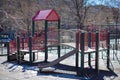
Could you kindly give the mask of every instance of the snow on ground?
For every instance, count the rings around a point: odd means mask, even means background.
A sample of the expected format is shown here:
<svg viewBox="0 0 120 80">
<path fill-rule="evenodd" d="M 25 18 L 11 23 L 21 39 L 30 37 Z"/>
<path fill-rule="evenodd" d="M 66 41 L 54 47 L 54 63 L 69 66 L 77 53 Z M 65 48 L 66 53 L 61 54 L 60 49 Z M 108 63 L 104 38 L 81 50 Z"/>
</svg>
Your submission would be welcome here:
<svg viewBox="0 0 120 80">
<path fill-rule="evenodd" d="M 40 74 L 39 76 L 37 72 L 38 70 L 37 66 L 20 65 L 13 63 L 6 62 L 6 56 L 0 56 L 0 80 L 78 80 L 79 78 L 80 77 L 66 75 L 62 74 L 55 74 L 54 76 L 50 74 L 46 75 L 47 74 Z M 49 59 L 49 61 L 51 57 L 51 61 L 56 58 L 53 58 L 58 56 L 52 54 L 48 56 L 50 57 Z M 38 55 L 39 60 L 41 57 L 42 59 L 40 60 L 44 60 L 44 54 L 40 53 L 39 54 L 41 55 Z M 28 56 L 29 55 L 24 56 L 26 57 L 26 61 L 28 57 Z M 61 76 L 63 77 L 60 77 Z"/>
<path fill-rule="evenodd" d="M 37 66 L 20 65 L 19 65 L 15 63 L 10 63 L 5 61 L 7 60 L 6 58 L 8 57 L 4 56 L 0 56 L 0 80 L 83 80 L 81 77 L 69 74 L 48 74 L 42 73 L 38 74 L 37 72 L 39 69 L 38 70 Z M 120 80 L 120 65 L 116 59 L 114 60 L 113 61 L 112 57 L 113 59 L 112 54 L 111 55 L 111 60 L 113 67 L 114 65 L 114 70 L 117 75 L 117 77 L 111 76 L 104 76 L 102 80 Z M 100 53 L 99 66 L 101 70 L 105 70 L 108 71 L 106 67 L 106 63 L 105 52 L 103 52 L 104 59 L 102 59 L 102 53 Z M 69 65 L 74 66 L 75 66 L 75 55 L 74 55 L 70 57 L 65 59 L 66 60 L 61 61 L 60 63 Z M 55 50 L 51 51 L 49 51 L 49 56 L 48 60 L 51 61 L 55 60 L 56 58 L 57 60 L 57 54 L 56 56 L 57 51 Z M 44 59 L 44 53 L 42 52 L 38 52 L 40 53 L 36 53 L 36 60 L 39 59 L 41 61 L 45 60 Z M 94 69 L 95 57 L 93 53 L 92 56 L 92 63 L 91 63 Z M 88 67 L 87 61 L 88 55 L 85 55 L 85 67 Z M 66 53 L 70 51 L 71 50 L 65 49 L 67 50 L 61 50 L 61 52 Z M 29 55 L 26 55 L 25 58 L 26 60 L 30 59 L 29 58 L 28 59 Z M 88 80 L 89 79 L 84 79 L 84 80 Z M 60 54 L 63 55 L 65 54 Z M 120 53 L 119 51 L 118 53 Z"/>
</svg>

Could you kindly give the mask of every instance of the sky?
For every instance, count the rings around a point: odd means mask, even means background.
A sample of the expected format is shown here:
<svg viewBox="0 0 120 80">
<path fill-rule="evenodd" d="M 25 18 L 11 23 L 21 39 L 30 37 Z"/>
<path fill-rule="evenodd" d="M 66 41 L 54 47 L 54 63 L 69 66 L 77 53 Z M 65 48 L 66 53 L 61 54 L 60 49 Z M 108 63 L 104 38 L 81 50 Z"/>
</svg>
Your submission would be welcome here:
<svg viewBox="0 0 120 80">
<path fill-rule="evenodd" d="M 89 0 L 89 4 L 96 5 L 107 5 L 112 6 L 118 8 L 120 8 L 119 6 L 120 2 L 120 0 L 113 0 L 116 2 L 112 3 L 114 2 L 111 2 L 111 0 Z"/>
<path fill-rule="evenodd" d="M 104 0 L 89 0 L 89 3 L 100 5 L 98 4 L 104 4 L 104 1 L 103 3 Z"/>
</svg>

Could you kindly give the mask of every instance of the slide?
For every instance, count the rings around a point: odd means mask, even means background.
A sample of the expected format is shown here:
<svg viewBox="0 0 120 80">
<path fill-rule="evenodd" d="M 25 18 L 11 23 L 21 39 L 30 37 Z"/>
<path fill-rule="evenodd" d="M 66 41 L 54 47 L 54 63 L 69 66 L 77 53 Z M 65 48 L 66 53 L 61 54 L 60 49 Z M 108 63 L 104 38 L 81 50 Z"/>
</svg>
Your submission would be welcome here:
<svg viewBox="0 0 120 80">
<path fill-rule="evenodd" d="M 66 54 L 55 60 L 49 63 L 38 65 L 38 68 L 41 70 L 43 68 L 49 67 L 57 64 L 61 61 L 72 55 L 77 53 L 78 51 L 79 50 L 75 49 Z"/>
</svg>

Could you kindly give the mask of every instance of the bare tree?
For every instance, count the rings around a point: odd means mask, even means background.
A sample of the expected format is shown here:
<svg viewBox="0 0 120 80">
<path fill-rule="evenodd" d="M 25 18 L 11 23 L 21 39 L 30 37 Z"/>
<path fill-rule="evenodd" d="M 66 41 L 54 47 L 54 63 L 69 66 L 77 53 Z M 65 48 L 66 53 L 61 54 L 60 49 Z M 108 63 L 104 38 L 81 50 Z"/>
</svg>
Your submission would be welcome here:
<svg viewBox="0 0 120 80">
<path fill-rule="evenodd" d="M 112 19 L 114 20 L 115 28 L 115 34 L 117 34 L 113 37 L 115 37 L 115 48 L 117 49 L 118 40 L 117 40 L 119 32 L 118 30 L 118 26 L 117 28 L 120 16 L 120 0 L 111 0 L 108 2 L 107 0 L 106 3 L 109 4 L 107 5 L 111 7 L 112 14 L 113 18 Z"/>
<path fill-rule="evenodd" d="M 74 19 L 75 20 L 77 24 L 77 28 L 80 29 L 82 29 L 83 28 L 86 15 L 87 11 L 89 8 L 87 5 L 87 0 L 63 0 L 65 4 L 69 7 L 71 13 L 75 16 Z"/>
<path fill-rule="evenodd" d="M 117 50 L 117 45 L 118 41 L 117 39 L 118 35 L 117 37 L 118 31 L 118 30 L 117 26 L 119 21 L 120 13 L 120 8 L 119 10 L 120 4 L 116 4 L 116 3 L 120 3 L 120 1 L 114 0 L 112 0 L 112 1 L 115 7 L 116 5 L 117 8 L 112 7 L 113 19 L 116 25 L 116 29 L 115 42 L 116 46 L 115 46 Z"/>
<path fill-rule="evenodd" d="M 107 0 L 105 2 L 107 5 L 108 6 L 111 8 L 112 16 L 114 17 L 112 17 L 115 23 L 117 24 L 119 22 L 120 12 L 120 1 L 118 0 L 111 0 L 107 1 Z"/>
<path fill-rule="evenodd" d="M 22 17 L 23 17 L 22 20 L 25 24 L 24 28 L 27 28 L 28 35 L 30 33 L 31 25 L 32 20 L 31 22 L 32 16 L 32 7 L 31 9 L 32 3 L 31 5 L 32 1 L 33 0 L 24 0 L 26 1 L 21 0 L 17 0 L 18 2 L 18 8 L 21 13 Z"/>
</svg>

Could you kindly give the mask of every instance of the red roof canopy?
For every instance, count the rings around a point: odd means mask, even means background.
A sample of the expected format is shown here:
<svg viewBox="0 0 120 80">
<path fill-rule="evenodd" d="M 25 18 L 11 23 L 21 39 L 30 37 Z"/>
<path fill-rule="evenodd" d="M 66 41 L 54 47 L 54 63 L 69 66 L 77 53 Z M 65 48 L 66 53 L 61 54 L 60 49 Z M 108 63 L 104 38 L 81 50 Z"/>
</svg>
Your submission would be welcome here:
<svg viewBox="0 0 120 80">
<path fill-rule="evenodd" d="M 36 13 L 32 19 L 34 21 L 44 20 L 53 21 L 58 21 L 59 19 L 59 17 L 57 13 L 54 9 L 49 9 L 51 10 L 40 10 Z"/>
</svg>

